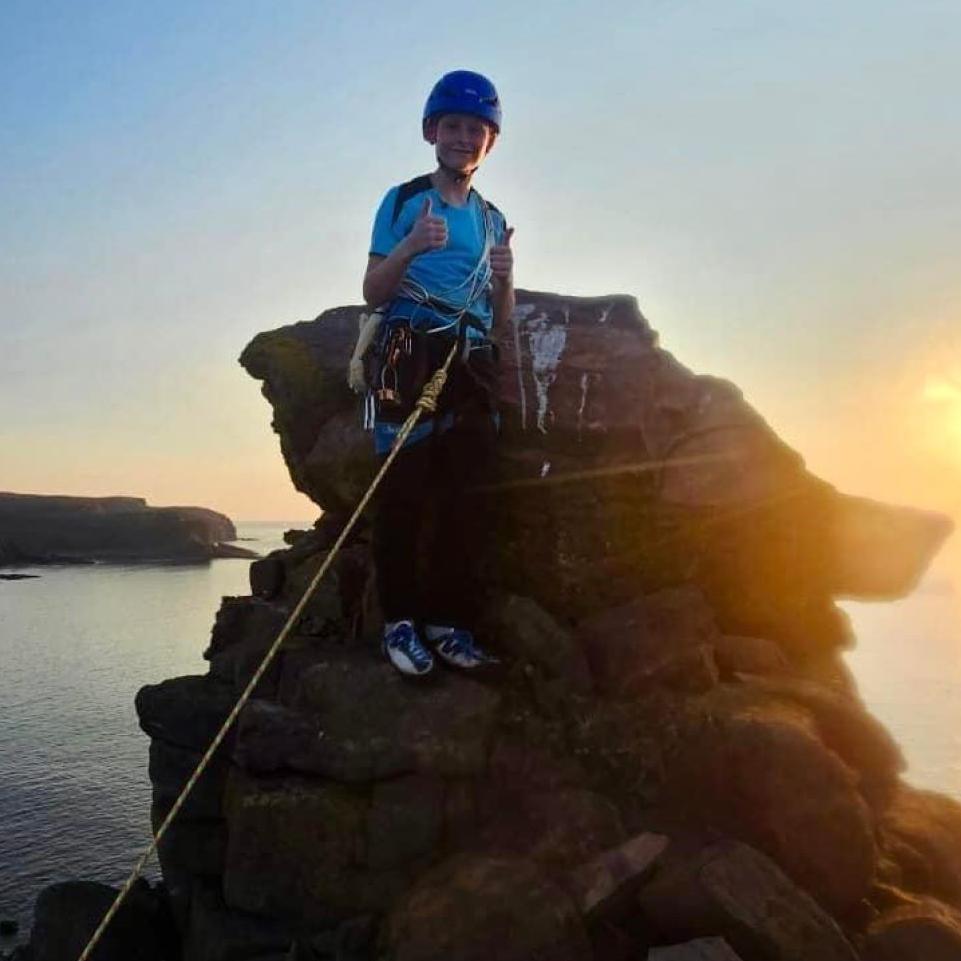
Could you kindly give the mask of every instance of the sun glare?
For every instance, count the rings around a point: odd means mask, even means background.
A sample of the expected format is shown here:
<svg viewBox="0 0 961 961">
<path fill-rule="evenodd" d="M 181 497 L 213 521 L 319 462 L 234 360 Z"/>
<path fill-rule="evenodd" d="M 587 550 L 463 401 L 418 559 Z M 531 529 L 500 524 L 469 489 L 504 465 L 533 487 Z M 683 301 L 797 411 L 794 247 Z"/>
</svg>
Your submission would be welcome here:
<svg viewBox="0 0 961 961">
<path fill-rule="evenodd" d="M 942 425 L 946 427 L 954 437 L 961 438 L 961 371 L 947 375 L 929 376 L 922 387 L 922 396 L 936 411 Z"/>
<path fill-rule="evenodd" d="M 938 401 L 948 401 L 961 402 L 961 386 L 951 381 L 940 378 L 930 379 L 924 386 L 924 397 L 929 400 Z"/>
</svg>

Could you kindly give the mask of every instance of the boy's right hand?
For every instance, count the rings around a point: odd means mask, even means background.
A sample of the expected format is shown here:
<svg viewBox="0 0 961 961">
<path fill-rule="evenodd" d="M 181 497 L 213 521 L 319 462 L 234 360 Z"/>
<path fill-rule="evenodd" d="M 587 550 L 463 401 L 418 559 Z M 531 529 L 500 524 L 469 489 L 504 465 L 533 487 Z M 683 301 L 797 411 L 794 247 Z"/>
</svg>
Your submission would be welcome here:
<svg viewBox="0 0 961 961">
<path fill-rule="evenodd" d="M 421 253 L 442 248 L 446 245 L 448 237 L 448 231 L 445 218 L 432 215 L 432 200 L 428 195 L 425 199 L 420 212 L 411 230 L 406 239 L 408 250 L 411 256 L 415 256 Z"/>
</svg>

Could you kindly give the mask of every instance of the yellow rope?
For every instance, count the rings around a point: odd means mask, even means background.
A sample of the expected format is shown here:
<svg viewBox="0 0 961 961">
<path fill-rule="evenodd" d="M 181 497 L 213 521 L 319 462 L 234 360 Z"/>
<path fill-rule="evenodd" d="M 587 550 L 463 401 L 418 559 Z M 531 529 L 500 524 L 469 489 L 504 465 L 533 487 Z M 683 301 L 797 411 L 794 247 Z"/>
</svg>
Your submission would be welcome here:
<svg viewBox="0 0 961 961">
<path fill-rule="evenodd" d="M 86 961 L 120 907 L 191 791 L 202 774 L 279 649 L 303 611 L 307 602 L 322 579 L 422 413 L 433 413 L 446 382 L 450 366 L 460 346 L 456 341 L 441 368 L 437 370 L 425 386 L 412 412 L 402 426 L 387 457 L 298 603 L 200 761 L 165 818 L 84 949 L 77 961 Z"/>
</svg>

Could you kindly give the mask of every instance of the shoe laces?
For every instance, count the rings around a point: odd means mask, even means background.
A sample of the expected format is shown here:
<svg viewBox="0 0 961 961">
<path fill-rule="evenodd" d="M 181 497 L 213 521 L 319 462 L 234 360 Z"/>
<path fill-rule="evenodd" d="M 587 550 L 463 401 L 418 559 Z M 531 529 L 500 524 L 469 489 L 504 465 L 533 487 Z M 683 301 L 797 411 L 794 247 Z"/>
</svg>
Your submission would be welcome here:
<svg viewBox="0 0 961 961">
<path fill-rule="evenodd" d="M 441 644 L 450 654 L 463 655 L 479 660 L 486 660 L 487 656 L 476 645 L 470 631 L 455 628 L 446 636 L 442 639 Z"/>
<path fill-rule="evenodd" d="M 421 642 L 410 622 L 405 621 L 400 623 L 390 631 L 386 638 L 386 644 L 390 647 L 401 650 L 418 668 L 426 668 L 431 662 L 430 654 Z"/>
</svg>

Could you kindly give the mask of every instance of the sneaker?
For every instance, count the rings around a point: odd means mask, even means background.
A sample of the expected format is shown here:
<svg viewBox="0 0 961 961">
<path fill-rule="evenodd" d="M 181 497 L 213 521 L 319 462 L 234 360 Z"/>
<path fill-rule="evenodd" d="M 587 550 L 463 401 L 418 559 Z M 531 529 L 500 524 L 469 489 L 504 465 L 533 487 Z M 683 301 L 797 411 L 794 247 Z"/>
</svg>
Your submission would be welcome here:
<svg viewBox="0 0 961 961">
<path fill-rule="evenodd" d="M 466 670 L 471 670 L 499 665 L 499 659 L 485 651 L 476 644 L 471 633 L 467 630 L 447 627 L 443 628 L 428 626 L 427 631 L 428 639 L 441 659 L 449 665 Z"/>
<path fill-rule="evenodd" d="M 423 644 L 410 620 L 402 620 L 386 626 L 383 641 L 383 652 L 391 664 L 402 674 L 409 677 L 423 677 L 429 674 L 434 666 L 434 659 L 431 653 Z"/>
</svg>

